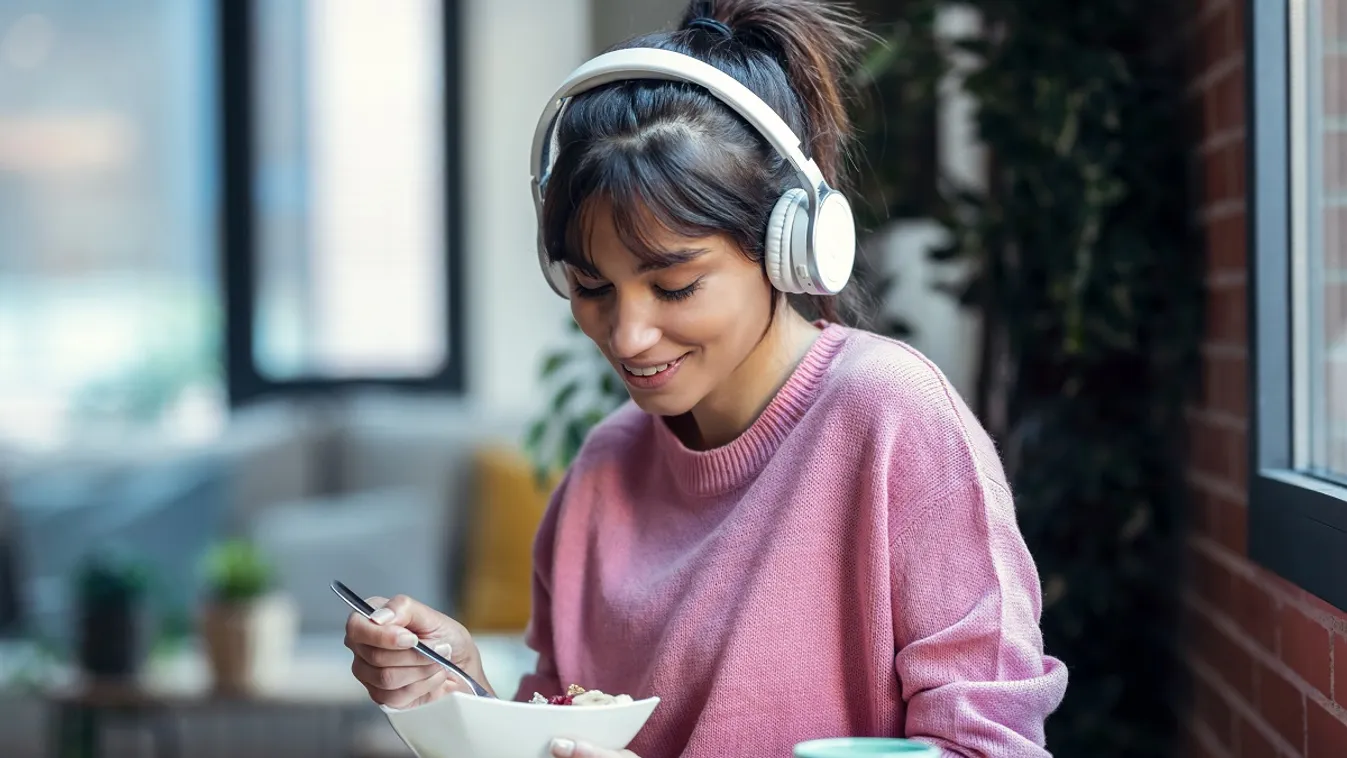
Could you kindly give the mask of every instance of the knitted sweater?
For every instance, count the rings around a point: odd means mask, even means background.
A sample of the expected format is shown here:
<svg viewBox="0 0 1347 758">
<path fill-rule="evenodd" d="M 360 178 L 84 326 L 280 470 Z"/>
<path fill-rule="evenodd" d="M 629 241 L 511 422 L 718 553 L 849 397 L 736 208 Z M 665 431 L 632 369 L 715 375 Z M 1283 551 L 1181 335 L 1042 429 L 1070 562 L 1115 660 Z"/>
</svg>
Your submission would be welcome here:
<svg viewBox="0 0 1347 758">
<path fill-rule="evenodd" d="M 657 694 L 662 701 L 629 748 L 642 758 L 788 756 L 799 741 L 830 736 L 902 736 L 939 745 L 944 756 L 1045 757 L 1044 719 L 1060 704 L 1068 679 L 1063 663 L 1043 653 L 1039 623 L 1041 596 L 1036 568 L 1017 527 L 1012 500 L 994 444 L 939 371 L 911 347 L 865 332 L 830 324 L 752 427 L 731 443 L 709 451 L 688 450 L 660 419 L 626 404 L 593 430 L 552 498 L 536 539 L 532 618 L 526 639 L 539 654 L 538 671 L 523 678 L 516 698 L 555 694 L 571 683 L 639 698 Z"/>
</svg>

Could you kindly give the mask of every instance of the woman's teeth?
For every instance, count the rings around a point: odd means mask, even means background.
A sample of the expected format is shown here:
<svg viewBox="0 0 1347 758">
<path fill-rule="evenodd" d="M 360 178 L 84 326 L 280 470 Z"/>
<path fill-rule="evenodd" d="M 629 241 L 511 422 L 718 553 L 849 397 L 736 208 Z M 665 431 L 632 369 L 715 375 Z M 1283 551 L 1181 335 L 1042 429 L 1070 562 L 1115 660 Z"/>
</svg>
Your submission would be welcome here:
<svg viewBox="0 0 1347 758">
<path fill-rule="evenodd" d="M 623 364 L 623 368 L 628 372 L 634 375 L 641 376 L 652 376 L 667 369 L 671 365 L 667 363 L 645 368 L 634 368 Z"/>
</svg>

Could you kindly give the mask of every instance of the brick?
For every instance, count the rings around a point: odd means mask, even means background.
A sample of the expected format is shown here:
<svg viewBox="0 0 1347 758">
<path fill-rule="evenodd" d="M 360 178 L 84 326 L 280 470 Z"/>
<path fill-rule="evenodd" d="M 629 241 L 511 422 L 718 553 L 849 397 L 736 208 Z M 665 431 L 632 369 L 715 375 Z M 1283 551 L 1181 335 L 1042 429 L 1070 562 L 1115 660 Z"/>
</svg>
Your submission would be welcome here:
<svg viewBox="0 0 1347 758">
<path fill-rule="evenodd" d="M 1244 196 L 1246 158 L 1243 137 L 1224 141 L 1203 154 L 1205 201 L 1209 203 L 1240 198 Z"/>
<path fill-rule="evenodd" d="M 1214 495 L 1211 499 L 1212 518 L 1215 531 L 1214 538 L 1220 544 L 1240 556 L 1246 556 L 1248 552 L 1247 541 L 1248 511 L 1246 506 L 1223 495 Z"/>
<path fill-rule="evenodd" d="M 1227 170 L 1229 166 L 1223 158 L 1224 154 L 1224 146 L 1202 154 L 1204 183 L 1204 202 L 1209 204 L 1227 199 L 1230 180 Z"/>
<path fill-rule="evenodd" d="M 1307 742 L 1306 758 L 1339 758 L 1347 754 L 1347 722 L 1340 708 L 1332 711 L 1317 703 L 1310 703 L 1307 712 L 1306 738 Z"/>
<path fill-rule="evenodd" d="M 1229 484 L 1240 487 L 1246 484 L 1245 473 L 1247 469 L 1246 457 L 1247 453 L 1245 432 L 1222 423 L 1203 418 L 1196 418 L 1189 424 L 1190 464 L 1194 470 L 1220 479 Z"/>
<path fill-rule="evenodd" d="M 1195 534 L 1215 539 L 1218 531 L 1217 514 L 1213 502 L 1214 496 L 1200 487 L 1190 487 L 1188 493 L 1191 517 L 1190 530 Z"/>
<path fill-rule="evenodd" d="M 1243 429 L 1229 429 L 1226 435 L 1226 452 L 1230 474 L 1230 480 L 1235 486 L 1243 488 L 1247 487 L 1248 481 L 1248 458 L 1249 452 L 1247 432 Z"/>
<path fill-rule="evenodd" d="M 1233 574 L 1223 566 L 1196 549 L 1190 549 L 1191 565 L 1193 572 L 1193 585 L 1198 595 L 1210 606 L 1223 612 L 1227 611 L 1233 603 Z"/>
<path fill-rule="evenodd" d="M 1247 266 L 1247 235 L 1246 220 L 1244 214 L 1236 214 L 1211 221 L 1206 230 L 1208 272 L 1215 273 L 1245 271 Z M 1343 222 L 1347 224 L 1347 212 L 1343 212 Z"/>
<path fill-rule="evenodd" d="M 1247 418 L 1248 402 L 1248 365 L 1243 355 L 1224 353 L 1211 354 L 1209 351 L 1203 358 L 1203 389 L 1202 403 L 1204 407 L 1242 418 Z"/>
<path fill-rule="evenodd" d="M 1233 749 L 1233 733 L 1234 715 L 1232 709 L 1208 683 L 1201 678 L 1193 677 L 1193 716 L 1206 726 L 1225 748 Z"/>
<path fill-rule="evenodd" d="M 1268 653 L 1275 653 L 1277 646 L 1277 605 L 1273 598 L 1257 584 L 1244 576 L 1233 575 L 1233 615 L 1235 620 L 1244 631 Z"/>
<path fill-rule="evenodd" d="M 1256 709 L 1280 736 L 1298 749 L 1303 750 L 1305 731 L 1305 695 L 1284 677 L 1266 665 L 1257 664 L 1258 675 Z"/>
<path fill-rule="evenodd" d="M 1242 758 L 1279 758 L 1277 750 L 1273 743 L 1266 737 L 1250 722 L 1241 718 L 1237 726 L 1237 734 L 1238 746 L 1236 754 Z"/>
<path fill-rule="evenodd" d="M 1334 679 L 1332 696 L 1336 703 L 1343 704 L 1347 699 L 1347 638 L 1340 635 L 1335 635 L 1333 641 L 1333 671 Z"/>
<path fill-rule="evenodd" d="M 1248 120 L 1246 105 L 1246 78 L 1244 64 L 1232 68 L 1223 81 L 1225 92 L 1221 99 L 1224 109 L 1222 120 L 1228 127 L 1233 128 L 1246 127 Z"/>
<path fill-rule="evenodd" d="M 1206 312 L 1207 320 L 1206 324 L 1208 339 L 1219 343 L 1247 344 L 1247 318 L 1248 306 L 1246 294 L 1246 285 L 1242 280 L 1209 285 L 1207 295 Z"/>
<path fill-rule="evenodd" d="M 1331 692 L 1330 639 L 1328 630 L 1316 620 L 1307 616 L 1298 608 L 1292 605 L 1285 605 L 1278 616 L 1280 629 L 1279 657 L 1289 668 L 1326 697 Z"/>
<path fill-rule="evenodd" d="M 1220 431 L 1202 417 L 1192 418 L 1188 428 L 1189 436 L 1188 463 L 1195 472 L 1221 477 L 1223 469 L 1221 461 L 1221 442 Z"/>
<path fill-rule="evenodd" d="M 1229 47 L 1228 7 L 1223 7 L 1207 18 L 1201 30 L 1202 48 L 1204 52 L 1203 61 L 1208 67 L 1213 66 L 1221 62 L 1229 52 Z"/>
<path fill-rule="evenodd" d="M 1179 751 L 1176 755 L 1180 758 L 1225 758 L 1227 753 L 1218 754 L 1211 751 L 1208 747 L 1205 739 L 1198 735 L 1197 731 L 1190 723 L 1183 731 L 1179 744 Z"/>
<path fill-rule="evenodd" d="M 1247 702 L 1253 702 L 1255 694 L 1254 679 L 1255 664 L 1251 656 L 1233 640 L 1218 629 L 1211 641 L 1211 646 L 1207 652 L 1207 661 L 1218 673 L 1224 682 L 1228 684 L 1234 692 Z"/>
</svg>

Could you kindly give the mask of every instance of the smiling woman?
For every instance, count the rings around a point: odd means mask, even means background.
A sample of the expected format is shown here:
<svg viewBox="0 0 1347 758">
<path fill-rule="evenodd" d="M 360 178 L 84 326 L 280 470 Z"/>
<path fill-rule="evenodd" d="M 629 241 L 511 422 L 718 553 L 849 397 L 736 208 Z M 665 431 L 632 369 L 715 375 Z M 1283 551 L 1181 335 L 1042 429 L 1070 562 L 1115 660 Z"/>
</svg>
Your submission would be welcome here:
<svg viewBox="0 0 1347 758">
<path fill-rule="evenodd" d="M 575 321 L 623 380 L 632 400 L 593 428 L 553 495 L 536 537 L 529 644 L 539 653 L 537 670 L 520 682 L 515 699 L 558 696 L 565 681 L 662 700 L 627 752 L 649 758 L 788 754 L 800 742 L 827 737 L 895 737 L 921 742 L 948 756 L 1046 758 L 1044 721 L 1062 700 L 1067 678 L 1064 664 L 1043 652 L 1038 574 L 1015 520 L 1014 505 L 993 442 L 940 371 L 909 346 L 838 323 L 831 296 L 844 290 L 854 258 L 855 233 L 839 170 L 848 135 L 840 81 L 861 34 L 843 5 L 811 0 L 726 0 L 692 3 L 679 30 L 641 37 L 589 62 L 569 76 L 540 118 L 533 189 L 541 223 L 540 263 L 553 289 L 570 300 Z M 449 645 L 457 662 L 477 676 L 482 671 L 469 632 L 458 623 L 408 598 L 396 598 L 382 629 L 355 618 L 347 630 L 357 673 L 376 701 L 393 705 L 434 701 L 456 685 L 420 668 L 401 668 L 398 635 Z M 618 755 L 558 738 L 552 752 L 560 758 Z M 815 295 L 823 319 L 806 318 L 786 295 Z"/>
</svg>

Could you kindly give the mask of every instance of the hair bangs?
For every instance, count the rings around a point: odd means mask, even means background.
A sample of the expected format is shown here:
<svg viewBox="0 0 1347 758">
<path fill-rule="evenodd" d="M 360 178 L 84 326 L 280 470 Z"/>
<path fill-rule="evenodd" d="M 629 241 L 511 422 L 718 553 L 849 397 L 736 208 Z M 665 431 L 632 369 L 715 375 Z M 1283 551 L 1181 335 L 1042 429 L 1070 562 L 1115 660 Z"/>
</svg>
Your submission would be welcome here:
<svg viewBox="0 0 1347 758">
<path fill-rule="evenodd" d="M 731 234 L 741 245 L 745 243 L 736 232 L 737 217 L 724 217 L 734 204 L 711 180 L 714 174 L 703 167 L 709 162 L 708 150 L 683 129 L 668 129 L 667 139 L 654 138 L 639 146 L 623 140 L 588 144 L 571 167 L 558 160 L 556 174 L 563 178 L 564 189 L 552 196 L 545 211 L 548 239 L 561 244 L 548 244 L 549 257 L 594 274 L 590 240 L 597 212 L 608 212 L 622 245 L 644 263 L 667 266 L 680 258 L 667 248 L 668 235 L 694 239 L 718 233 Z"/>
</svg>

